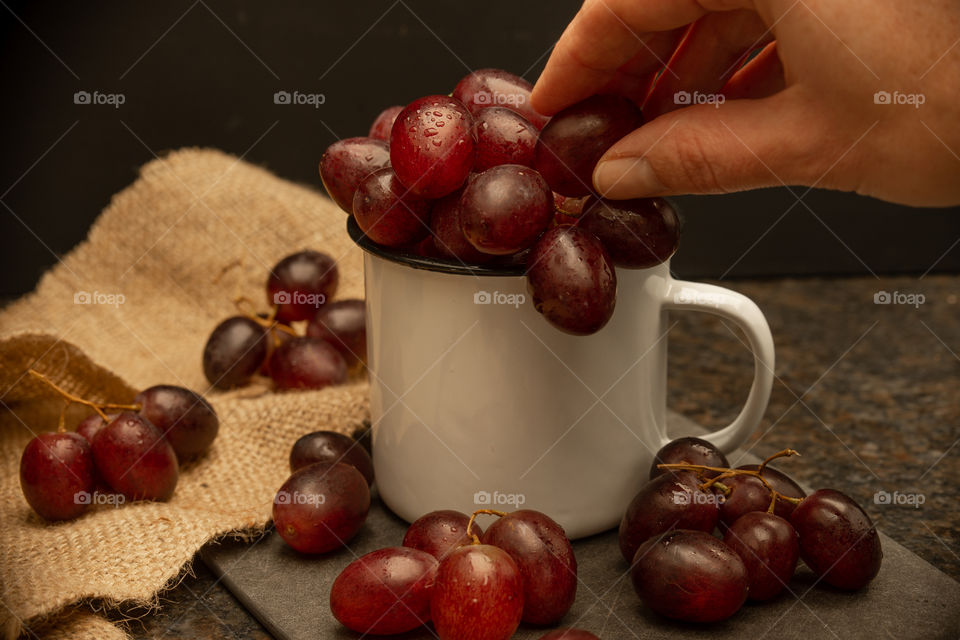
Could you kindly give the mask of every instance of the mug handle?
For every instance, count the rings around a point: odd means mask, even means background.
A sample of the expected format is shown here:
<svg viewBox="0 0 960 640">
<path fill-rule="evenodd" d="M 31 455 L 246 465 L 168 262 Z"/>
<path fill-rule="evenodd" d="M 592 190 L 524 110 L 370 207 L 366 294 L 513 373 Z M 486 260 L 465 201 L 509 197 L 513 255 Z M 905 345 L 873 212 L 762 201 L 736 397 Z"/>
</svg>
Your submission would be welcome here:
<svg viewBox="0 0 960 640">
<path fill-rule="evenodd" d="M 724 428 L 700 437 L 715 445 L 726 454 L 730 453 L 746 440 L 761 421 L 767 407 L 774 376 L 774 345 L 769 325 L 757 305 L 747 297 L 731 290 L 710 284 L 677 280 L 667 278 L 662 301 L 662 308 L 670 310 L 686 310 L 710 313 L 733 321 L 744 331 L 750 348 L 754 355 L 754 379 L 745 404 L 734 421 Z M 661 433 L 664 445 L 670 440 L 665 433 Z"/>
</svg>

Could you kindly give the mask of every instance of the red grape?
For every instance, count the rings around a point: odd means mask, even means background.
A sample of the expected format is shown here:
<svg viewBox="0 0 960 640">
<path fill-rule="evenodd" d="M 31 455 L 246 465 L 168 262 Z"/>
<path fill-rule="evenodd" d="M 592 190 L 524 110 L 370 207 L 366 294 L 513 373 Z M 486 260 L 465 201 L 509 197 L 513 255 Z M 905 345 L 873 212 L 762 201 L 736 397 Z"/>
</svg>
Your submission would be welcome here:
<svg viewBox="0 0 960 640">
<path fill-rule="evenodd" d="M 283 258 L 271 271 L 267 283 L 268 304 L 277 305 L 276 321 L 286 324 L 293 321 L 308 320 L 316 314 L 318 309 L 334 296 L 338 287 L 339 275 L 335 261 L 329 256 L 317 251 L 305 250 Z"/>
<path fill-rule="evenodd" d="M 310 337 L 294 337 L 281 345 L 273 352 L 269 367 L 271 377 L 277 389 L 321 389 L 331 385 L 341 384 L 347 380 L 347 365 L 342 355 L 326 341 Z"/>
<path fill-rule="evenodd" d="M 606 200 L 591 196 L 586 200 L 578 225 L 597 236 L 604 245 L 616 266 L 627 268 L 648 268 L 662 263 L 671 257 L 679 245 L 680 227 L 677 214 L 669 202 L 661 198 L 653 198 L 626 200 Z"/>
<path fill-rule="evenodd" d="M 631 571 L 633 585 L 642 602 L 656 612 L 669 618 L 693 622 L 716 622 L 730 617 L 743 605 L 748 593 L 747 573 L 743 562 L 733 550 L 708 532 L 677 529 L 648 540 L 638 549 Z"/>
<path fill-rule="evenodd" d="M 355 467 L 364 477 L 368 485 L 372 485 L 374 480 L 374 471 L 371 459 L 365 448 L 354 439 L 343 434 L 332 431 L 316 431 L 303 436 L 296 441 L 291 450 L 289 461 L 291 472 L 295 472 L 303 467 L 319 462 L 326 462 L 331 463 L 342 462 Z"/>
<path fill-rule="evenodd" d="M 594 334 L 606 325 L 613 313 L 616 300 L 616 274 L 609 256 L 597 238 L 577 227 L 564 226 L 549 229 L 534 246 L 527 262 L 528 287 L 535 307 L 551 324 L 564 331 L 576 335 Z"/>
<path fill-rule="evenodd" d="M 82 514 L 90 504 L 88 497 L 95 491 L 94 462 L 89 442 L 79 433 L 66 432 L 62 433 L 42 433 L 30 440 L 22 454 L 20 464 L 20 485 L 25 499 L 37 514 L 48 520 L 64 520 L 74 518 Z"/>
<path fill-rule="evenodd" d="M 465 534 L 470 517 L 460 512 L 452 510 L 439 510 L 425 514 L 412 523 L 407 530 L 402 543 L 404 547 L 409 547 L 423 551 L 441 560 L 453 550 L 465 544 L 469 544 L 472 540 Z M 475 521 L 471 527 L 471 533 L 479 537 L 483 536 L 484 532 L 481 527 Z"/>
<path fill-rule="evenodd" d="M 268 330 L 266 341 L 267 347 L 265 359 L 259 370 L 262 375 L 269 376 L 269 363 L 274 351 L 282 344 L 295 336 L 285 331 L 275 327 Z M 258 316 L 267 317 L 266 314 L 258 314 Z M 325 304 L 320 311 L 328 305 Z"/>
<path fill-rule="evenodd" d="M 764 601 L 772 599 L 783 590 L 795 571 L 799 554 L 799 546 L 797 533 L 787 520 L 775 515 L 759 511 L 745 514 L 737 520 L 728 528 L 724 537 L 724 542 L 739 555 L 745 565 L 749 586 L 748 599 L 756 601 Z"/>
<path fill-rule="evenodd" d="M 368 136 L 372 138 L 385 141 L 389 141 L 392 127 L 398 115 L 405 108 L 401 105 L 396 105 L 387 108 L 380 113 L 371 125 Z"/>
<path fill-rule="evenodd" d="M 273 506 L 273 520 L 276 531 L 295 550 L 305 553 L 324 553 L 342 546 L 355 536 L 365 521 L 370 505 L 370 490 L 361 472 L 349 464 L 319 462 L 300 469 L 292 474 L 276 494 Z"/>
<path fill-rule="evenodd" d="M 353 137 L 334 142 L 324 153 L 319 164 L 320 177 L 329 195 L 347 214 L 352 214 L 353 210 L 354 193 L 361 180 L 372 172 L 390 165 L 390 157 L 389 146 L 385 141 L 369 137 Z"/>
<path fill-rule="evenodd" d="M 848 590 L 857 590 L 869 583 L 879 571 L 883 555 L 879 536 L 869 517 L 857 503 L 843 493 L 830 489 L 820 489 L 804 499 L 793 512 L 789 520 L 799 535 L 800 554 L 807 566 L 827 583 L 835 587 Z"/>
<path fill-rule="evenodd" d="M 416 242 L 429 232 L 428 221 L 430 202 L 406 189 L 397 177 L 392 168 L 384 168 L 366 177 L 358 187 L 354 202 L 354 215 L 358 225 L 365 235 L 378 244 L 395 247 Z"/>
<path fill-rule="evenodd" d="M 453 96 L 461 101 L 475 114 L 485 108 L 496 106 L 505 107 L 520 114 L 538 129 L 542 128 L 549 119 L 534 110 L 530 105 L 531 84 L 522 78 L 504 70 L 487 68 L 474 71 L 460 80 L 453 92 Z"/>
<path fill-rule="evenodd" d="M 330 594 L 330 605 L 333 615 L 345 626 L 358 633 L 379 635 L 404 633 L 428 623 L 430 615 L 430 603 L 439 562 L 432 555 L 406 547 L 393 547 L 376 550 L 361 557 L 347 565 L 333 583 Z"/>
<path fill-rule="evenodd" d="M 435 243 L 433 235 L 429 235 L 411 247 L 408 247 L 407 250 L 417 256 L 437 259 L 444 258 L 444 255 L 439 252 Z"/>
<path fill-rule="evenodd" d="M 203 356 L 203 368 L 206 379 L 215 387 L 222 389 L 229 389 L 246 384 L 260 369 L 267 356 L 267 334 L 263 328 L 251 319 L 243 316 L 233 316 L 220 323 L 211 334 L 205 346 Z"/>
<path fill-rule="evenodd" d="M 577 564 L 572 547 L 562 527 L 543 513 L 532 510 L 519 510 L 502 517 L 492 524 L 482 538 L 482 542 L 505 550 L 515 561 L 521 573 L 524 589 L 523 621 L 532 624 L 544 625 L 556 623 L 569 611 L 575 599 L 577 587 Z"/>
<path fill-rule="evenodd" d="M 307 336 L 325 340 L 340 352 L 350 368 L 366 361 L 366 317 L 365 300 L 347 299 L 325 304 L 307 326 Z"/>
<path fill-rule="evenodd" d="M 92 447 L 95 438 L 98 433 L 120 414 L 107 414 L 108 421 L 104 421 L 98 413 L 93 413 L 82 421 L 77 425 L 76 432 L 85 438 Z M 113 492 L 94 465 L 93 473 L 95 492 L 106 493 Z"/>
<path fill-rule="evenodd" d="M 670 529 L 689 529 L 712 532 L 718 521 L 718 497 L 710 492 L 701 490 L 699 478 L 693 471 L 679 471 L 659 476 L 648 482 L 631 501 L 621 522 L 619 530 L 619 545 L 624 558 L 629 562 L 633 561 L 638 548 L 647 540 Z"/>
<path fill-rule="evenodd" d="M 600 640 L 597 636 L 590 632 L 582 629 L 570 628 L 561 628 L 549 632 L 538 639 L 541 640 Z"/>
<path fill-rule="evenodd" d="M 548 225 L 552 216 L 552 194 L 543 179 L 532 169 L 514 164 L 493 166 L 469 182 L 460 201 L 460 221 L 463 234 L 476 249 L 485 253 L 499 255 L 515 253 L 533 244 Z"/>
<path fill-rule="evenodd" d="M 452 551 L 440 564 L 431 602 L 431 617 L 440 640 L 506 640 L 512 636 L 520 622 L 524 603 L 522 577 L 514 560 L 503 550 L 493 546 L 469 544 Z"/>
<path fill-rule="evenodd" d="M 124 412 L 98 433 L 92 445 L 93 457 L 98 470 L 110 487 L 132 500 L 168 500 L 173 494 L 179 478 L 179 465 L 173 448 L 158 429 L 144 417 L 136 413 Z"/>
<path fill-rule="evenodd" d="M 586 99 L 557 113 L 541 131 L 536 147 L 534 165 L 554 191 L 567 196 L 579 197 L 588 195 L 592 190 L 592 174 L 599 159 L 612 145 L 642 124 L 642 116 L 640 110 L 626 98 L 610 95 L 597 95 Z"/>
<path fill-rule="evenodd" d="M 721 525 L 728 526 L 745 514 L 754 511 L 767 511 L 772 498 L 770 491 L 758 478 L 748 475 L 738 475 L 723 479 L 722 483 L 730 489 L 720 507 Z M 763 477 L 777 492 L 788 497 L 803 498 L 806 494 L 794 481 L 784 474 L 769 466 L 764 466 Z M 793 503 L 777 498 L 774 513 L 785 519 L 789 519 L 795 507 Z M 742 465 L 737 469 L 757 470 L 759 465 Z"/>
<path fill-rule="evenodd" d="M 475 134 L 473 117 L 465 106 L 457 99 L 440 95 L 432 95 L 417 99 L 405 107 L 397 117 L 391 132 L 390 147 L 390 158 L 397 177 L 410 191 L 424 198 L 434 199 L 450 193 L 462 185 L 474 163 Z"/>
<path fill-rule="evenodd" d="M 656 465 L 682 463 L 725 468 L 729 466 L 726 456 L 713 444 L 705 440 L 694 437 L 681 437 L 666 444 L 656 453 L 648 476 L 652 479 L 670 471 L 658 469 Z M 699 474 L 706 478 L 713 478 L 721 473 L 704 471 Z"/>
<path fill-rule="evenodd" d="M 141 391 L 133 401 L 141 406 L 140 414 L 158 429 L 173 448 L 180 462 L 207 451 L 218 434 L 219 420 L 212 406 L 200 395 L 186 388 L 169 385 L 157 385 Z"/>
<path fill-rule="evenodd" d="M 98 413 L 93 413 L 79 423 L 76 428 L 76 432 L 82 436 L 92 445 L 94 439 L 99 431 L 109 423 L 104 421 Z M 118 414 L 107 414 L 108 419 L 111 421 L 116 418 Z"/>
<path fill-rule="evenodd" d="M 477 141 L 473 170 L 480 172 L 497 165 L 506 164 L 520 164 L 528 167 L 532 165 L 538 133 L 537 128 L 515 111 L 502 107 L 488 107 L 475 113 Z"/>
<path fill-rule="evenodd" d="M 455 259 L 466 264 L 482 264 L 493 259 L 493 255 L 480 252 L 469 242 L 463 233 L 460 219 L 462 188 L 434 202 L 431 214 L 430 225 L 434 250 L 442 257 Z"/>
</svg>

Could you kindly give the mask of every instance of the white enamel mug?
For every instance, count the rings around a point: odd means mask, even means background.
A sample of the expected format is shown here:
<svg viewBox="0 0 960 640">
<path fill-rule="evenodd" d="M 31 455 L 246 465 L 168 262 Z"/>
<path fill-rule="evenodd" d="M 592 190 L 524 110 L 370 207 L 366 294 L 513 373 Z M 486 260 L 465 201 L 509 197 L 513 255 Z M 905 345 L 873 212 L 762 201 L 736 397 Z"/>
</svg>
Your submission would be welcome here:
<svg viewBox="0 0 960 640">
<path fill-rule="evenodd" d="M 573 539 L 616 527 L 631 498 L 647 480 L 654 453 L 666 442 L 666 387 L 668 311 L 674 310 L 704 311 L 731 320 L 743 330 L 754 355 L 755 376 L 744 408 L 730 425 L 704 437 L 729 454 L 760 424 L 770 395 L 774 363 L 773 340 L 767 323 L 757 305 L 743 295 L 717 286 L 672 279 L 668 264 L 641 270 L 618 269 L 617 307 L 609 323 L 595 335 L 574 337 L 556 329 L 534 310 L 521 270 L 458 267 L 439 261 L 389 252 L 366 240 L 351 219 L 347 228 L 364 251 L 369 372 L 374 466 L 380 495 L 389 508 L 409 522 L 435 509 L 537 509 L 556 519 Z"/>
</svg>

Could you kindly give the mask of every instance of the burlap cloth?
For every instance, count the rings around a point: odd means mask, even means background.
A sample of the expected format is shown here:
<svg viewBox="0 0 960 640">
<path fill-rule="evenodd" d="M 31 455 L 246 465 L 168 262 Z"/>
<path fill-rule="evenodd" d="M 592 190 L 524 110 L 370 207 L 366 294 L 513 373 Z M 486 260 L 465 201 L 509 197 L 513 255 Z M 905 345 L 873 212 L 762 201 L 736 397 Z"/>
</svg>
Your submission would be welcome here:
<svg viewBox="0 0 960 640">
<path fill-rule="evenodd" d="M 217 151 L 188 148 L 144 165 L 136 182 L 113 198 L 84 241 L 43 277 L 36 291 L 0 312 L 0 440 L 3 480 L 0 519 L 0 623 L 7 638 L 22 633 L 50 638 L 111 638 L 127 634 L 84 604 L 156 606 L 158 592 L 174 584 L 203 543 L 228 532 L 254 532 L 268 522 L 273 494 L 286 478 L 289 447 L 298 436 L 321 427 L 351 433 L 368 419 L 367 384 L 361 380 L 327 390 L 278 394 L 262 386 L 224 393 L 209 390 L 201 368 L 201 353 L 209 333 L 218 322 L 234 313 L 233 298 L 242 293 L 266 307 L 264 285 L 269 268 L 285 255 L 307 247 L 326 252 L 337 260 L 341 274 L 337 298 L 363 296 L 361 253 L 346 236 L 344 214 L 324 196 Z M 45 373 L 70 391 L 101 401 L 130 402 L 137 390 L 159 383 L 179 384 L 205 393 L 218 412 L 222 427 L 209 455 L 183 468 L 175 495 L 169 502 L 96 507 L 75 521 L 48 525 L 32 512 L 20 492 L 18 472 L 21 451 L 33 433 L 55 430 L 62 402 L 24 373 L 30 366 Z M 75 304 L 76 293 L 123 294 L 123 304 Z"/>
</svg>

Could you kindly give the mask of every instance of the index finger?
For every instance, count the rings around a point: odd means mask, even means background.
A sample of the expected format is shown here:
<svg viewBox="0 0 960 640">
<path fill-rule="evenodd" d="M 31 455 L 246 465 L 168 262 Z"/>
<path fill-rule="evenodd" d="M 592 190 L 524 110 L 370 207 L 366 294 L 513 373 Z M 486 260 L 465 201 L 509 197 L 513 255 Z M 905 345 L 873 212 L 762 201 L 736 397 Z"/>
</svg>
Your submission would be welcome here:
<svg viewBox="0 0 960 640">
<path fill-rule="evenodd" d="M 531 104 L 538 112 L 548 115 L 594 94 L 612 80 L 621 66 L 644 52 L 647 48 L 646 39 L 652 34 L 671 30 L 689 24 L 711 11 L 720 11 L 753 6 L 750 0 L 587 0 L 560 37 L 532 93 Z M 652 63 L 660 64 L 651 53 Z"/>
</svg>

